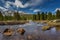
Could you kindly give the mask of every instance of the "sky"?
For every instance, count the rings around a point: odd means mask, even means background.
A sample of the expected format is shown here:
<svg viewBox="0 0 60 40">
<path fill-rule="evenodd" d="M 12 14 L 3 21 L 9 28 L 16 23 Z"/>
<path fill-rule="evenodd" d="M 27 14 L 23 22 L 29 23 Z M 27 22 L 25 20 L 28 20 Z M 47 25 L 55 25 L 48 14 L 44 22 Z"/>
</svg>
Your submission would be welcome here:
<svg viewBox="0 0 60 40">
<path fill-rule="evenodd" d="M 39 11 L 44 12 L 52 12 L 53 13 L 57 11 L 55 10 L 60 10 L 60 0 L 0 0 L 0 10 L 6 11 L 9 10 L 22 12 L 33 13 L 35 13 Z"/>
</svg>

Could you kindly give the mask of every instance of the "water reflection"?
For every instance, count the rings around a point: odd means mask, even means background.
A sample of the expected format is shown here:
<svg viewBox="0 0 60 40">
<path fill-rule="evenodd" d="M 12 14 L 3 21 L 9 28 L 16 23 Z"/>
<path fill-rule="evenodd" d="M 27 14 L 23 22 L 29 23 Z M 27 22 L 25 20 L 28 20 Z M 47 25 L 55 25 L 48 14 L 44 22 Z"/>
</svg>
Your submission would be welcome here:
<svg viewBox="0 0 60 40">
<path fill-rule="evenodd" d="M 56 29 L 56 31 L 60 31 L 60 27 L 55 27 Z"/>
</svg>

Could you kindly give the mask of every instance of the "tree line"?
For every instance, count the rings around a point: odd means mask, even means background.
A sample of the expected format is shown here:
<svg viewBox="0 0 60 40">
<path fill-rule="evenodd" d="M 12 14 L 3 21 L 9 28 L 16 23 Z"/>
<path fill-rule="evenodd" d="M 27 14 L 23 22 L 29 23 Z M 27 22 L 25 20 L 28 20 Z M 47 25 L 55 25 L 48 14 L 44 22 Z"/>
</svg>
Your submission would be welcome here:
<svg viewBox="0 0 60 40">
<path fill-rule="evenodd" d="M 40 12 L 42 13 L 38 12 L 36 12 L 38 13 L 33 15 L 33 20 L 49 20 L 60 19 L 60 10 L 57 10 L 56 13 L 53 14 L 52 12 Z"/>
<path fill-rule="evenodd" d="M 21 15 L 20 13 L 16 12 L 15 11 L 13 16 L 5 16 L 7 15 L 3 16 L 3 15 L 0 10 L 0 21 L 4 21 L 11 20 L 19 20 L 17 21 L 22 20 L 49 20 L 60 19 L 60 10 L 57 10 L 55 14 L 54 14 L 51 12 L 38 12 L 35 14 L 23 14 Z"/>
</svg>

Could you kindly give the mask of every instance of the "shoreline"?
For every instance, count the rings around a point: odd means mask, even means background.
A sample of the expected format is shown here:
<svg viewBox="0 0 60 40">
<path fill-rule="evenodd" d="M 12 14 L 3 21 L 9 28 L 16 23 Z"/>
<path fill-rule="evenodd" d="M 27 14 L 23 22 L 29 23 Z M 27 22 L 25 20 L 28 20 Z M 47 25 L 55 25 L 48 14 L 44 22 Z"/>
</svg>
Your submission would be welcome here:
<svg viewBox="0 0 60 40">
<path fill-rule="evenodd" d="M 0 21 L 0 25 L 16 25 L 28 23 L 30 21 L 22 20 L 20 21 Z M 37 20 L 32 22 L 44 23 L 47 23 L 47 20 L 43 20 L 39 21 L 41 20 Z"/>
<path fill-rule="evenodd" d="M 28 21 L 0 21 L 0 25 L 16 25 L 28 23 Z"/>
</svg>

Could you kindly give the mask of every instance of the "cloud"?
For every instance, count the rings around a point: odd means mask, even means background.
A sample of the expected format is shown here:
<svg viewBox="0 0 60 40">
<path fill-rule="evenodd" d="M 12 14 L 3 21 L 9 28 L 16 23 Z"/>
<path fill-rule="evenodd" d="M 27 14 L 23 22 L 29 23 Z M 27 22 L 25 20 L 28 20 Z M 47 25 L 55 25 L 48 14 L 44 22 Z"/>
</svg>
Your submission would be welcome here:
<svg viewBox="0 0 60 40">
<path fill-rule="evenodd" d="M 42 10 L 38 9 L 34 9 L 32 8 L 28 10 L 32 10 L 34 12 L 40 12 Z"/>
<path fill-rule="evenodd" d="M 18 13 L 25 13 L 22 11 L 18 11 Z M 17 12 L 17 10 L 14 11 Z"/>
<path fill-rule="evenodd" d="M 5 8 L 0 6 L 0 8 L 2 11 L 6 11 L 9 10 Z"/>
<path fill-rule="evenodd" d="M 14 1 L 16 2 L 12 2 L 8 1 L 4 4 L 6 4 L 5 7 L 7 8 L 11 7 L 9 6 L 12 5 L 17 7 L 24 8 L 28 7 L 29 4 L 27 3 L 23 5 L 21 1 L 17 0 Z"/>
<path fill-rule="evenodd" d="M 15 1 L 14 5 L 18 7 L 24 8 L 34 6 L 39 5 L 44 1 L 42 0 L 31 0 L 27 2 L 23 5 L 21 1 L 17 0 L 15 0 Z"/>
<path fill-rule="evenodd" d="M 5 4 L 5 8 L 9 8 L 11 3 L 12 2 L 7 1 Z"/>
<path fill-rule="evenodd" d="M 23 11 L 19 11 L 19 13 L 23 13 Z"/>
<path fill-rule="evenodd" d="M 40 12 L 42 10 L 36 9 L 32 12 Z"/>
<path fill-rule="evenodd" d="M 13 2 L 7 1 L 6 3 L 6 7 L 9 8 L 9 5 L 13 5 L 17 7 L 24 8 L 34 6 L 38 5 L 42 3 L 42 0 L 31 0 L 27 2 L 24 4 L 19 0 L 15 0 L 15 2 Z"/>
<path fill-rule="evenodd" d="M 42 4 L 43 0 L 31 0 L 30 2 L 30 6 L 35 6 L 41 4 Z"/>
<path fill-rule="evenodd" d="M 56 8 L 55 11 L 56 12 L 58 10 L 60 10 L 60 8 Z"/>
<path fill-rule="evenodd" d="M 17 0 L 15 0 L 15 1 L 14 5 L 18 7 L 25 8 L 30 4 L 27 3 L 23 5 L 21 1 Z"/>
</svg>

